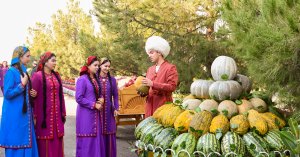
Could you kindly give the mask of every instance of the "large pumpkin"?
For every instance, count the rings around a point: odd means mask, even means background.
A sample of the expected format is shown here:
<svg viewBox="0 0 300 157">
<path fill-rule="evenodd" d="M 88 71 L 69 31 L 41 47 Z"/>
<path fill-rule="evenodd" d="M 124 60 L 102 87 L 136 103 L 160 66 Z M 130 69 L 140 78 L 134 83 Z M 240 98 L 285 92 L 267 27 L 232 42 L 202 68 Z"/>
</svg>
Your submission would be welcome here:
<svg viewBox="0 0 300 157">
<path fill-rule="evenodd" d="M 203 80 L 199 79 L 201 80 L 197 80 L 192 83 L 190 89 L 191 94 L 196 96 L 198 98 L 205 98 L 205 99 L 209 98 L 209 89 L 210 85 L 214 82 L 211 80 Z"/>
<path fill-rule="evenodd" d="M 216 100 L 222 101 L 223 100 L 229 99 L 231 100 L 236 99 L 240 97 L 242 91 L 242 87 L 241 86 L 238 82 L 231 80 L 227 81 L 217 81 L 212 84 L 209 88 L 209 93 L 210 97 Z"/>
<path fill-rule="evenodd" d="M 210 113 L 216 114 L 216 112 L 218 108 L 218 102 L 214 101 L 216 100 L 211 99 L 207 99 L 203 101 L 199 106 L 201 110 L 202 111 L 206 110 L 207 111 L 212 112 Z"/>
<path fill-rule="evenodd" d="M 233 79 L 236 81 L 241 84 L 243 92 L 247 92 L 246 93 L 250 92 L 252 85 L 252 83 L 250 79 L 246 76 L 245 75 L 237 74 L 237 76 Z"/>
<path fill-rule="evenodd" d="M 224 115 L 228 118 L 230 119 L 233 116 L 238 114 L 238 111 L 237 106 L 233 101 L 227 100 L 222 101 L 219 105 L 218 108 L 219 113 L 223 114 Z"/>
<path fill-rule="evenodd" d="M 231 80 L 236 77 L 237 71 L 237 66 L 235 61 L 231 57 L 223 56 L 218 56 L 213 62 L 211 66 L 211 72 L 213 79 L 217 81 L 224 80 Z"/>
</svg>

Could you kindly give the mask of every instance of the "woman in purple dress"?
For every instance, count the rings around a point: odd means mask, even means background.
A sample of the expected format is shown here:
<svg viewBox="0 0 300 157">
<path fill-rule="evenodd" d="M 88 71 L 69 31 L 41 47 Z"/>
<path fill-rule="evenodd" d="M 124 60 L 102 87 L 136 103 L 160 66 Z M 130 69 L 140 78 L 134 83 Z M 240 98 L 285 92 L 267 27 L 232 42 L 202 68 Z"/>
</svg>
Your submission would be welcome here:
<svg viewBox="0 0 300 157">
<path fill-rule="evenodd" d="M 76 84 L 76 101 L 78 104 L 77 108 L 76 121 L 76 157 L 108 157 L 105 154 L 104 144 L 102 134 L 102 128 L 100 118 L 100 111 L 103 107 L 103 102 L 105 101 L 101 97 L 101 92 L 100 83 L 96 75 L 99 68 L 99 62 L 96 56 L 90 56 L 87 60 L 86 65 L 82 67 L 80 72 L 80 76 Z"/>
<path fill-rule="evenodd" d="M 54 71 L 56 64 L 56 56 L 50 52 L 45 52 L 41 57 L 38 65 L 37 72 L 33 75 L 32 80 L 33 89 L 37 90 L 37 95 L 34 101 L 35 106 L 34 109 L 34 118 L 36 123 L 35 127 L 36 131 L 39 153 L 39 157 L 64 157 L 63 145 L 64 127 L 66 112 L 65 108 L 65 104 L 61 79 L 58 73 Z"/>
<path fill-rule="evenodd" d="M 7 61 L 3 61 L 2 64 L 0 72 L 1 73 L 0 76 L 0 87 L 3 93 L 4 89 L 4 77 L 9 67 L 8 68 Z"/>
<path fill-rule="evenodd" d="M 112 76 L 110 74 L 110 68 L 111 62 L 108 58 L 103 58 L 100 60 L 99 79 L 101 83 L 101 89 L 104 100 L 103 109 L 101 109 L 100 113 L 101 123 L 102 133 L 102 137 L 104 141 L 104 147 L 101 147 L 102 150 L 105 150 L 105 157 L 116 157 L 117 153 L 116 148 L 117 150 L 116 143 L 116 124 L 115 117 L 118 113 L 119 108 L 118 95 L 118 89 L 116 79 Z"/>
</svg>

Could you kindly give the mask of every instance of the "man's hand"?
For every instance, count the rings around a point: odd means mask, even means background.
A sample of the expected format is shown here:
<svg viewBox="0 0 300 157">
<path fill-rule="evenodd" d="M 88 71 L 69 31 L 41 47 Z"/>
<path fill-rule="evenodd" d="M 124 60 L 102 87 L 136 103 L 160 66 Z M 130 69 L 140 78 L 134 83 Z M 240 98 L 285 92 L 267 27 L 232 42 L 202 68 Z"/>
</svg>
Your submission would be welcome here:
<svg viewBox="0 0 300 157">
<path fill-rule="evenodd" d="M 144 78 L 142 81 L 142 84 L 146 86 L 152 87 L 153 86 L 153 82 L 149 79 L 148 78 Z"/>
</svg>

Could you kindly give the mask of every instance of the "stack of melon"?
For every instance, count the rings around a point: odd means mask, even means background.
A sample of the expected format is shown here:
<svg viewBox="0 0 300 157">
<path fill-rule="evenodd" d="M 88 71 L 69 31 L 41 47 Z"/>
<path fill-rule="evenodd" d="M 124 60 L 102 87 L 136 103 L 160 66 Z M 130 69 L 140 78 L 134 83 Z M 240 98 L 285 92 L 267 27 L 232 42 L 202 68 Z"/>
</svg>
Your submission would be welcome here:
<svg viewBox="0 0 300 157">
<path fill-rule="evenodd" d="M 212 64 L 211 71 L 214 80 L 195 80 L 191 86 L 191 94 L 184 99 L 182 105 L 170 104 L 166 104 L 157 109 L 152 117 L 147 118 L 138 125 L 135 132 L 136 138 L 146 144 L 152 144 L 156 147 L 161 147 L 164 149 L 172 148 L 180 156 L 189 156 L 183 152 L 185 151 L 192 154 L 196 151 L 200 151 L 207 155 L 211 153 L 218 153 L 224 155 L 230 153 L 234 153 L 242 155 L 258 156 L 261 152 L 269 154 L 272 151 L 282 151 L 286 149 L 279 135 L 279 130 L 285 126 L 285 121 L 280 118 L 275 114 L 268 111 L 268 107 L 265 101 L 259 98 L 253 98 L 249 99 L 241 95 L 249 94 L 251 87 L 251 80 L 246 76 L 237 74 L 237 67 L 235 62 L 231 57 L 221 56 L 216 58 Z"/>
</svg>

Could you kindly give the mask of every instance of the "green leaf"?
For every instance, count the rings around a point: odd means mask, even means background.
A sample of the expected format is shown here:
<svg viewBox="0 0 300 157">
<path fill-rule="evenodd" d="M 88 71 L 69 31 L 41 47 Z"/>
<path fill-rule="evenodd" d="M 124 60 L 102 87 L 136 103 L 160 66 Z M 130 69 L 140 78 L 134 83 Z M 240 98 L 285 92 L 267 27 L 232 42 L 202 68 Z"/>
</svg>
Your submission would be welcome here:
<svg viewBox="0 0 300 157">
<path fill-rule="evenodd" d="M 185 127 L 184 126 L 180 126 L 179 128 L 178 126 L 178 131 L 180 131 L 184 130 Z"/>
<path fill-rule="evenodd" d="M 280 125 L 280 123 L 278 119 L 276 117 L 275 120 L 275 124 L 278 128 Z"/>
<path fill-rule="evenodd" d="M 241 100 L 237 100 L 234 102 L 238 105 L 241 105 L 242 103 L 242 101 Z"/>
<path fill-rule="evenodd" d="M 257 149 L 256 148 L 256 145 L 252 143 L 250 145 L 250 149 L 253 150 Z"/>
<path fill-rule="evenodd" d="M 198 107 L 194 110 L 198 113 L 201 112 L 201 108 L 199 107 Z"/>
<path fill-rule="evenodd" d="M 233 151 L 236 149 L 236 145 L 234 144 L 230 144 L 230 150 Z"/>
<path fill-rule="evenodd" d="M 211 112 L 213 115 L 216 115 L 220 112 L 216 109 L 212 109 Z"/>
<path fill-rule="evenodd" d="M 185 149 L 186 147 L 186 142 L 184 140 L 180 145 L 181 148 Z"/>
<path fill-rule="evenodd" d="M 228 116 L 228 111 L 226 110 L 222 110 L 222 114 L 226 116 Z"/>
<path fill-rule="evenodd" d="M 202 135 L 203 131 L 204 130 L 197 130 L 196 132 L 200 135 Z"/>
<path fill-rule="evenodd" d="M 174 102 L 168 102 L 170 101 L 166 102 L 164 103 L 166 104 L 172 104 Z"/>
<path fill-rule="evenodd" d="M 297 122 L 295 119 L 291 118 L 290 118 L 288 122 L 289 125 L 292 133 L 293 133 L 297 140 L 298 139 L 300 138 L 299 135 L 300 133 Z"/>
<path fill-rule="evenodd" d="M 280 136 L 286 147 L 294 153 L 296 153 L 295 149 L 297 146 L 297 145 L 295 141 L 296 137 L 289 131 L 280 131 Z"/>
<path fill-rule="evenodd" d="M 229 76 L 226 74 L 222 74 L 221 77 L 222 80 L 228 80 Z"/>
<path fill-rule="evenodd" d="M 190 111 L 188 112 L 192 115 L 196 114 L 194 112 Z"/>
<path fill-rule="evenodd" d="M 190 129 L 192 132 L 196 132 L 196 130 L 192 127 L 190 127 Z"/>
<path fill-rule="evenodd" d="M 239 125 L 237 124 L 232 124 L 234 123 L 230 124 L 230 127 L 233 129 L 237 129 Z"/>
<path fill-rule="evenodd" d="M 177 101 L 176 99 L 174 103 L 177 104 L 177 105 L 182 103 L 182 100 L 181 102 L 178 98 Z"/>
</svg>

